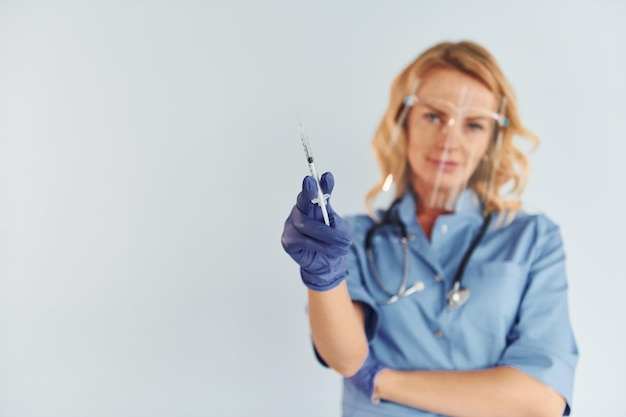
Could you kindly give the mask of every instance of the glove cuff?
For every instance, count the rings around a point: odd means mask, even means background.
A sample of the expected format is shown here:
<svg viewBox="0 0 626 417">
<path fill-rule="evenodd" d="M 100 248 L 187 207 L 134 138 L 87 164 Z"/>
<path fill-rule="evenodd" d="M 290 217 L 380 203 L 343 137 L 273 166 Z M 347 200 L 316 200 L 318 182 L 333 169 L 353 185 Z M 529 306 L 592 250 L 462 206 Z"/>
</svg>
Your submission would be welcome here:
<svg viewBox="0 0 626 417">
<path fill-rule="evenodd" d="M 315 291 L 322 292 L 330 290 L 336 287 L 343 281 L 344 281 L 348 274 L 347 270 L 336 274 L 336 276 L 332 278 L 325 276 L 314 275 L 307 272 L 301 268 L 300 270 L 303 283 L 310 289 Z"/>
<path fill-rule="evenodd" d="M 372 404 L 379 404 L 381 400 L 376 391 L 375 387 L 376 380 L 380 372 L 388 368 L 379 363 L 370 353 L 363 364 L 357 373 L 351 377 L 348 378 L 359 390 L 368 396 Z"/>
</svg>

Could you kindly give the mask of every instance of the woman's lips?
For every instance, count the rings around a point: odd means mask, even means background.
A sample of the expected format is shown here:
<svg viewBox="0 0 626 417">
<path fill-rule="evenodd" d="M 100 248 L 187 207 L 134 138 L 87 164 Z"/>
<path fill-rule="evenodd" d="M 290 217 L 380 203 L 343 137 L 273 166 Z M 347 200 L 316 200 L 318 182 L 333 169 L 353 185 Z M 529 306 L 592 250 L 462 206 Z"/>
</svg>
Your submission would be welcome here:
<svg viewBox="0 0 626 417">
<path fill-rule="evenodd" d="M 459 163 L 451 161 L 447 161 L 441 160 L 434 158 L 427 157 L 427 162 L 432 165 L 436 167 L 438 168 L 436 169 L 442 170 L 447 172 L 455 170 L 459 165 Z"/>
</svg>

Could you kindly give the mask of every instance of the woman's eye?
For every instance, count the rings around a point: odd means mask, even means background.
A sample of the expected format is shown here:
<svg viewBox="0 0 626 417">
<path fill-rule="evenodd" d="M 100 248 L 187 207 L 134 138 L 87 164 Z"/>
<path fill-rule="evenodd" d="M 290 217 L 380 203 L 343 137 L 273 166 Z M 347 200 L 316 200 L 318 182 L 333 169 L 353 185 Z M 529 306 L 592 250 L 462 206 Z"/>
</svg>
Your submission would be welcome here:
<svg viewBox="0 0 626 417">
<path fill-rule="evenodd" d="M 484 126 L 482 124 L 478 123 L 468 123 L 467 127 L 468 125 L 469 130 L 474 131 L 480 131 L 484 130 Z"/>
<path fill-rule="evenodd" d="M 441 120 L 440 116 L 434 113 L 427 113 L 425 116 L 426 120 L 432 123 L 437 123 L 441 121 Z"/>
</svg>

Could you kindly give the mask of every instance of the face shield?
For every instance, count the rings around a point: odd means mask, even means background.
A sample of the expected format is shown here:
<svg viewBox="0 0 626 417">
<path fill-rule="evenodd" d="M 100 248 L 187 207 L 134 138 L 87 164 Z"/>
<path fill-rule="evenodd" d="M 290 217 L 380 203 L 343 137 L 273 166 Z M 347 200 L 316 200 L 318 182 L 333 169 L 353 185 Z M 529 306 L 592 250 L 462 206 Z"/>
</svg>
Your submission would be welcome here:
<svg viewBox="0 0 626 417">
<path fill-rule="evenodd" d="M 396 128 L 389 143 L 389 148 L 392 148 L 400 130 L 404 131 L 406 139 L 406 151 L 411 185 L 418 195 L 423 206 L 453 211 L 461 193 L 469 187 L 476 185 L 481 191 L 482 196 L 487 199 L 493 193 L 492 176 L 499 163 L 498 158 L 503 128 L 508 125 L 508 120 L 503 116 L 506 101 L 504 97 L 496 110 L 493 101 L 493 94 L 462 86 L 438 94 L 432 91 L 419 91 L 416 84 L 409 96 L 405 98 L 403 107 L 398 117 Z M 389 174 L 383 186 L 383 191 L 389 190 L 393 182 L 393 175 Z"/>
</svg>

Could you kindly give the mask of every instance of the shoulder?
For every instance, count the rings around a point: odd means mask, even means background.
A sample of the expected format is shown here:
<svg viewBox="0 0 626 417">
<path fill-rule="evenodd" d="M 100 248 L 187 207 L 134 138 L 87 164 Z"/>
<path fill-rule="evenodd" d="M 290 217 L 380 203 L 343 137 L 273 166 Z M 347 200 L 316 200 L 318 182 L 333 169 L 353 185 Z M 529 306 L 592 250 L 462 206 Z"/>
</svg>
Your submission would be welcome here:
<svg viewBox="0 0 626 417">
<path fill-rule="evenodd" d="M 512 219 L 506 214 L 500 214 L 496 215 L 495 226 L 497 230 L 501 228 L 517 234 L 523 231 L 535 233 L 538 237 L 557 233 L 558 235 L 560 229 L 558 224 L 545 214 L 536 210 L 523 207 L 517 211 Z"/>
<path fill-rule="evenodd" d="M 520 209 L 512 220 L 502 227 L 498 227 L 498 220 L 496 220 L 495 232 L 496 238 L 501 243 L 503 247 L 515 248 L 519 253 L 523 253 L 525 261 L 532 263 L 544 257 L 547 253 L 559 252 L 563 252 L 563 244 L 560 227 L 557 223 L 545 214 L 539 212 Z"/>
</svg>

